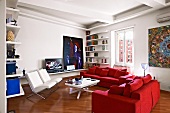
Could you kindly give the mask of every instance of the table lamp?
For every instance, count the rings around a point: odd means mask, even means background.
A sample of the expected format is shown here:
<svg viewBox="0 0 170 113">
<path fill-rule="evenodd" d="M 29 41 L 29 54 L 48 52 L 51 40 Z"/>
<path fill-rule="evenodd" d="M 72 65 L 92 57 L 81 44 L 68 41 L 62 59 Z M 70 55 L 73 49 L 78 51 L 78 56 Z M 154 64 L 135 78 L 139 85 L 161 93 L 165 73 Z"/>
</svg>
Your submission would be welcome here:
<svg viewBox="0 0 170 113">
<path fill-rule="evenodd" d="M 148 63 L 141 63 L 141 65 L 144 70 L 144 77 L 145 75 L 145 71 L 148 67 Z"/>
</svg>

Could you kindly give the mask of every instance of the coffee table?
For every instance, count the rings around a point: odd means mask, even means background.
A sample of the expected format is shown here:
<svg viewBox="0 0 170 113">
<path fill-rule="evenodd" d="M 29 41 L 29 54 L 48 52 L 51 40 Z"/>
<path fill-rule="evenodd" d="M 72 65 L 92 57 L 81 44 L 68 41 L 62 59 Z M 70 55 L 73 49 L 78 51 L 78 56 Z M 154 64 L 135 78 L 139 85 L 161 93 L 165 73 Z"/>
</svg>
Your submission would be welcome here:
<svg viewBox="0 0 170 113">
<path fill-rule="evenodd" d="M 100 80 L 88 78 L 83 78 L 82 80 L 81 78 L 81 82 L 80 80 L 81 84 L 77 85 L 75 80 L 73 78 L 73 83 L 66 83 L 64 84 L 72 88 L 73 88 L 77 89 L 72 91 L 71 89 L 69 93 L 70 94 L 72 94 L 78 92 L 77 99 L 79 99 L 82 91 L 90 92 L 94 92 L 90 90 L 87 88 L 91 86 L 98 85 L 96 84 L 100 82 Z"/>
</svg>

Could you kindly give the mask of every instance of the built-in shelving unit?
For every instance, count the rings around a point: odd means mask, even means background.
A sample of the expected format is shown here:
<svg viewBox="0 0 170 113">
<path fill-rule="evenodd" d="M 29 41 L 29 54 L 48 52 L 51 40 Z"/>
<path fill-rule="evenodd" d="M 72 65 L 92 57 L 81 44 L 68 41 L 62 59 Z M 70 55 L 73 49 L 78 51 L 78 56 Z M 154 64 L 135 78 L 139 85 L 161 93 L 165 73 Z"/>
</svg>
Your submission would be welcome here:
<svg viewBox="0 0 170 113">
<path fill-rule="evenodd" d="M 110 57 L 109 52 L 109 32 L 107 31 L 103 32 L 97 33 L 90 35 L 86 35 L 86 45 L 85 49 L 86 53 L 86 63 L 87 67 L 91 67 L 93 65 L 105 66 L 109 65 L 110 60 L 109 55 Z"/>
<path fill-rule="evenodd" d="M 21 45 L 21 42 L 17 41 L 17 35 L 21 27 L 17 25 L 18 16 L 20 11 L 20 10 L 17 9 L 17 6 L 18 0 L 6 0 L 6 34 L 7 32 L 6 37 L 7 35 L 6 40 L 7 40 L 6 43 L 6 48 L 7 52 L 6 59 L 7 62 L 16 62 L 16 63 L 20 60 L 21 60 L 20 56 L 21 55 L 17 54 L 17 46 Z M 20 73 L 17 73 L 15 74 L 6 75 L 6 79 L 17 78 L 21 77 L 24 75 Z M 20 93 L 6 96 L 8 98 L 24 95 L 24 92 L 20 83 Z M 12 36 L 11 37 L 13 38 L 9 38 L 8 36 L 8 32 L 10 31 L 12 32 Z"/>
</svg>

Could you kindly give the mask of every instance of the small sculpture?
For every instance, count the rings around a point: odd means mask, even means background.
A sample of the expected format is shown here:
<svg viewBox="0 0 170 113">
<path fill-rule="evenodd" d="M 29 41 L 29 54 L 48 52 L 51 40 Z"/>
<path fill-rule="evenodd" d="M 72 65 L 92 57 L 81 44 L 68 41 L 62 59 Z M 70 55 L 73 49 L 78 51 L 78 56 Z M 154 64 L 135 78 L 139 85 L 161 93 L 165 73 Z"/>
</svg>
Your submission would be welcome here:
<svg viewBox="0 0 170 113">
<path fill-rule="evenodd" d="M 14 41 L 14 37 L 15 37 L 13 32 L 12 31 L 8 31 L 7 36 L 7 41 Z"/>
</svg>

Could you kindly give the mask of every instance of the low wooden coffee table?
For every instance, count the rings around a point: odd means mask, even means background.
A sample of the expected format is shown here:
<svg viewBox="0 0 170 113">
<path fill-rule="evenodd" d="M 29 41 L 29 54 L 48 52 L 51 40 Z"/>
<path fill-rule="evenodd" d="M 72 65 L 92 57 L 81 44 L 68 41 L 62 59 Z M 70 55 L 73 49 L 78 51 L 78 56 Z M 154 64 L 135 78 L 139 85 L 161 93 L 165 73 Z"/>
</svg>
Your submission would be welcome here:
<svg viewBox="0 0 170 113">
<path fill-rule="evenodd" d="M 91 86 L 98 85 L 96 84 L 100 82 L 100 80 L 88 78 L 84 78 L 81 80 L 81 84 L 77 85 L 76 86 L 76 81 L 73 80 L 73 83 L 66 83 L 64 84 L 72 88 L 73 88 L 77 89 L 72 91 L 71 89 L 69 93 L 70 94 L 72 94 L 78 92 L 77 99 L 79 99 L 82 91 L 90 92 L 94 92 L 90 90 L 87 88 Z"/>
</svg>

